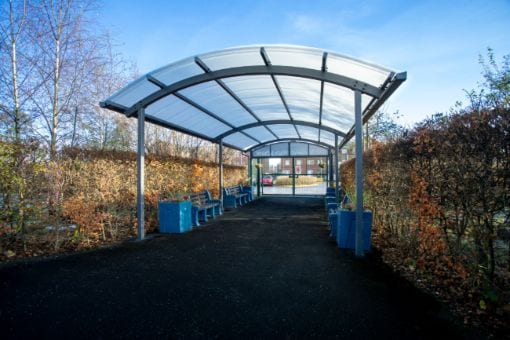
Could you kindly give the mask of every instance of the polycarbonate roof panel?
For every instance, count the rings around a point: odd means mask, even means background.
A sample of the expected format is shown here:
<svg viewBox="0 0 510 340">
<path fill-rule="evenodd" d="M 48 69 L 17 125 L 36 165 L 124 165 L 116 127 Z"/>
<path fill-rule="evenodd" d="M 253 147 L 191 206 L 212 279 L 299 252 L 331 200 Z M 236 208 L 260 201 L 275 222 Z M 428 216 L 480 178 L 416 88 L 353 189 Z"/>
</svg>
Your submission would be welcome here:
<svg viewBox="0 0 510 340">
<path fill-rule="evenodd" d="M 190 77 L 198 75 L 203 73 L 203 70 L 195 63 L 194 58 L 188 58 L 181 61 L 165 66 L 150 73 L 150 75 L 165 84 L 168 85 Z"/>
<path fill-rule="evenodd" d="M 304 46 L 270 45 L 265 46 L 248 46 L 226 49 L 187 58 L 152 71 L 127 85 L 102 102 L 101 106 L 124 114 L 129 117 L 136 117 L 137 110 L 145 108 L 146 115 L 162 125 L 217 142 L 223 137 L 226 143 L 245 151 L 253 145 L 284 138 L 294 139 L 303 138 L 314 140 L 320 135 L 320 141 L 334 146 L 334 133 L 342 136 L 348 132 L 351 138 L 354 122 L 354 90 L 362 92 L 362 113 L 369 118 L 405 79 L 405 73 L 396 74 L 388 69 L 338 54 Z M 254 137 L 253 141 L 239 130 L 247 126 L 245 133 Z M 327 127 L 329 132 L 322 130 L 319 134 L 320 127 Z M 268 125 L 276 137 L 263 126 Z M 300 120 L 312 125 L 299 124 Z M 376 98 L 369 108 L 372 97 Z M 299 135 L 294 124 L 298 124 Z M 321 69 L 325 61 L 325 70 Z"/>
<path fill-rule="evenodd" d="M 335 138 L 334 134 L 328 131 L 321 130 L 319 143 L 320 142 L 325 143 L 332 146 L 335 146 Z"/>
<path fill-rule="evenodd" d="M 315 141 L 319 141 L 318 140 L 319 129 L 314 127 L 299 125 L 296 126 L 301 137 L 302 138 L 311 140 Z"/>
<path fill-rule="evenodd" d="M 287 103 L 291 115 L 294 120 L 298 120 L 315 123 L 319 124 L 320 98 L 320 91 L 321 85 L 320 81 L 298 77 L 284 76 L 275 76 L 281 89 L 284 97 Z"/>
<path fill-rule="evenodd" d="M 264 157 L 277 156 L 281 157 L 298 156 L 328 156 L 328 149 L 323 146 L 306 142 L 292 142 L 285 141 L 283 142 L 278 142 L 267 144 L 262 146 L 256 147 L 252 150 L 253 157 Z"/>
<path fill-rule="evenodd" d="M 145 115 L 154 117 L 162 121 L 167 121 L 189 130 L 195 131 L 203 135 L 213 138 L 231 129 L 230 127 L 224 124 L 172 95 L 164 98 L 147 107 Z"/>
<path fill-rule="evenodd" d="M 210 81 L 187 88 L 178 92 L 181 94 L 195 102 L 219 117 L 237 127 L 241 125 L 245 125 L 251 123 L 256 122 L 256 119 L 214 81 Z"/>
<path fill-rule="evenodd" d="M 199 56 L 199 57 L 211 70 L 215 70 L 238 67 L 254 65 L 264 65 L 264 62 L 260 54 L 260 47 L 256 46 L 252 46 L 250 47 L 245 47 L 228 49 L 209 53 Z"/>
<path fill-rule="evenodd" d="M 255 145 L 259 144 L 260 143 L 251 138 L 239 132 L 237 132 L 228 136 L 223 139 L 225 143 L 235 146 L 241 149 L 247 149 Z"/>
<path fill-rule="evenodd" d="M 266 157 L 270 156 L 270 152 L 271 150 L 269 145 L 268 145 L 255 149 L 253 152 L 253 156 L 256 157 Z"/>
<path fill-rule="evenodd" d="M 354 103 L 354 92 L 349 89 L 328 83 L 324 83 L 322 122 L 325 126 L 333 128 L 345 133 L 353 126 L 354 122 Z"/>
<path fill-rule="evenodd" d="M 258 76 L 247 76 L 227 78 L 223 80 L 226 85 L 239 96 L 239 97 L 261 120 L 271 120 L 288 119 L 288 115 L 272 80 L 270 76 L 264 75 Z"/>
<path fill-rule="evenodd" d="M 250 128 L 243 130 L 246 133 L 262 142 L 266 142 L 275 139 L 274 135 L 265 127 L 261 126 L 257 126 L 257 127 Z"/>
<path fill-rule="evenodd" d="M 130 107 L 135 104 L 140 100 L 153 93 L 159 90 L 159 87 L 146 80 L 147 79 L 143 77 L 134 81 L 111 96 L 108 100 L 126 107 Z"/>
<path fill-rule="evenodd" d="M 270 125 L 269 128 L 277 135 L 279 139 L 297 138 L 299 137 L 294 126 L 295 125 L 287 124 L 276 124 L 274 125 Z"/>
<path fill-rule="evenodd" d="M 391 71 L 381 67 L 340 55 L 331 53 L 332 54 L 328 54 L 327 63 L 327 70 L 330 72 L 343 75 L 350 78 L 355 79 L 374 86 L 380 87 L 388 77 L 390 75 Z"/>
<path fill-rule="evenodd" d="M 321 69 L 322 65 L 322 56 L 324 52 L 320 50 L 293 46 L 267 46 L 265 50 L 269 58 L 272 65 L 276 65 L 300 67 L 315 69 Z"/>
</svg>

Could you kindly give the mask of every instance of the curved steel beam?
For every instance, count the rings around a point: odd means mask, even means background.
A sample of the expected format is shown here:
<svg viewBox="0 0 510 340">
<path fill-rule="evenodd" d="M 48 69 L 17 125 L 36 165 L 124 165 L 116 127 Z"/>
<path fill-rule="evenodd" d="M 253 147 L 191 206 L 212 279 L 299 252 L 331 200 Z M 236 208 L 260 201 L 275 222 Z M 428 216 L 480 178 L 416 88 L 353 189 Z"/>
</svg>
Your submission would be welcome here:
<svg viewBox="0 0 510 340">
<path fill-rule="evenodd" d="M 365 94 L 369 95 L 376 98 L 380 97 L 382 90 L 378 88 L 355 79 L 332 73 L 307 68 L 286 66 L 270 65 L 256 65 L 254 66 L 247 66 L 231 68 L 208 72 L 187 78 L 167 86 L 139 101 L 126 111 L 122 112 L 129 117 L 136 113 L 138 107 L 146 107 L 160 99 L 173 93 L 188 87 L 210 81 L 238 76 L 259 75 L 269 75 L 292 76 L 317 80 L 326 82 L 349 88 L 353 90 L 358 90 Z M 102 106 L 115 110 L 120 112 L 118 107 L 110 107 L 108 102 L 103 102 Z M 150 74 L 146 77 L 152 77 Z"/>
<path fill-rule="evenodd" d="M 273 144 L 283 143 L 294 142 L 301 142 L 309 144 L 313 144 L 324 148 L 329 150 L 333 147 L 332 145 L 322 142 L 320 142 L 313 140 L 301 138 L 302 139 L 294 138 L 285 138 L 287 139 L 276 140 L 276 139 L 259 144 L 245 150 L 243 151 L 248 152 L 254 151 L 257 148 L 262 147 Z"/>
<path fill-rule="evenodd" d="M 291 125 L 294 124 L 297 126 L 301 125 L 304 126 L 308 126 L 327 131 L 345 138 L 346 134 L 335 129 L 314 123 L 309 122 L 305 121 L 295 120 L 292 121 L 288 120 L 268 120 L 270 121 L 265 121 L 252 123 L 237 127 L 237 128 L 227 131 L 220 135 L 215 138 L 218 139 L 222 139 L 232 134 L 237 132 L 241 132 L 246 129 L 261 126 L 281 124 L 287 124 Z"/>
</svg>

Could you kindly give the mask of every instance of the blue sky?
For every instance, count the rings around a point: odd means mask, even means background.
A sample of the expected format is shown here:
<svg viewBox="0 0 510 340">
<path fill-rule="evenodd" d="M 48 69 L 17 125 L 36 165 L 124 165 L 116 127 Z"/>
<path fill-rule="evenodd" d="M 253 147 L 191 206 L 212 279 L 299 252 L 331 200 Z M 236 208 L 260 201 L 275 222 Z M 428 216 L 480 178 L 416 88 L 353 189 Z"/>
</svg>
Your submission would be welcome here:
<svg viewBox="0 0 510 340">
<path fill-rule="evenodd" d="M 466 101 L 463 89 L 473 89 L 481 79 L 478 55 L 485 55 L 487 46 L 493 48 L 499 61 L 503 55 L 510 54 L 510 0 L 460 1 L 377 1 L 347 0 L 329 1 L 313 0 L 233 1 L 105 0 L 98 19 L 101 25 L 112 33 L 118 49 L 125 58 L 136 63 L 141 74 L 192 55 L 235 46 L 257 44 L 292 44 L 310 46 L 348 55 L 399 71 L 408 71 L 408 80 L 382 108 L 388 112 L 401 111 L 403 125 L 411 125 L 436 112 L 445 112 L 458 101 Z"/>
</svg>

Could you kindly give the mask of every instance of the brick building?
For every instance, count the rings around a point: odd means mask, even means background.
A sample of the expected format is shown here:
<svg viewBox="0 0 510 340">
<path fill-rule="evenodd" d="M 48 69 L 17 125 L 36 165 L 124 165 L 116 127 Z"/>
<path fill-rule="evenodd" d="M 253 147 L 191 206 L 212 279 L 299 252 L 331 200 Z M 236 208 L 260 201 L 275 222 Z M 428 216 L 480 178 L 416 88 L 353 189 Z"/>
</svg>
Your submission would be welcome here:
<svg viewBox="0 0 510 340">
<path fill-rule="evenodd" d="M 327 173 L 327 157 L 294 157 L 295 165 L 295 173 L 298 174 L 319 175 Z M 261 158 L 262 168 L 263 174 L 292 174 L 292 158 Z M 318 165 L 322 163 L 326 164 L 323 169 Z"/>
</svg>

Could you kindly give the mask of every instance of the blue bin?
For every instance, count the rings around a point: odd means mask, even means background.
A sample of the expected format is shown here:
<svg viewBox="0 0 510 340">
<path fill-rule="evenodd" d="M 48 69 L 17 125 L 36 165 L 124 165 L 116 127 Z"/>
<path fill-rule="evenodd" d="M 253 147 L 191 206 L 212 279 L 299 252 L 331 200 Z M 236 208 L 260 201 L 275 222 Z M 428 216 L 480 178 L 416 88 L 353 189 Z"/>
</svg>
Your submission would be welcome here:
<svg viewBox="0 0 510 340">
<path fill-rule="evenodd" d="M 337 219 L 336 224 L 336 236 L 338 248 L 355 249 L 356 217 L 356 212 L 347 210 L 338 210 L 336 214 Z M 372 215 L 372 211 L 365 211 L 363 214 L 363 250 L 368 252 L 371 248 L 371 237 Z"/>
<path fill-rule="evenodd" d="M 158 213 L 160 229 L 160 233 L 183 233 L 191 231 L 192 227 L 191 218 L 191 201 L 181 201 L 177 202 L 158 202 Z"/>
</svg>

